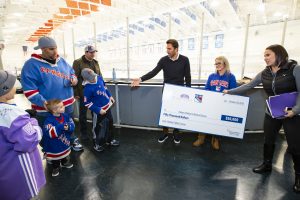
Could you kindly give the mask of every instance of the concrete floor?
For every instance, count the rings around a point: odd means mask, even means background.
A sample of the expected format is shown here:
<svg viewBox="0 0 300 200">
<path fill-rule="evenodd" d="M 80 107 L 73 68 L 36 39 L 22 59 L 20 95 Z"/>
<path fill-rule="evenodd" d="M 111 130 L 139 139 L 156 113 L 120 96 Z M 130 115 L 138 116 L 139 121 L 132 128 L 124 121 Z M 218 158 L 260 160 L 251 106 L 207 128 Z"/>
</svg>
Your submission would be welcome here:
<svg viewBox="0 0 300 200">
<path fill-rule="evenodd" d="M 70 156 L 75 166 L 71 169 L 62 169 L 59 177 L 51 177 L 51 167 L 44 162 L 47 183 L 40 193 L 40 200 L 73 200 L 77 199 L 100 200 L 118 199 L 123 200 L 177 200 L 194 199 L 217 200 L 221 199 L 228 200 L 236 199 L 241 200 L 275 200 L 280 199 L 293 200 L 300 199 L 300 194 L 296 194 L 291 190 L 294 182 L 294 175 L 291 157 L 286 151 L 286 144 L 284 136 L 280 135 L 277 142 L 273 172 L 269 175 L 254 174 L 250 169 L 261 162 L 262 156 L 263 134 L 247 134 L 243 140 L 227 138 L 222 138 L 220 151 L 212 151 L 210 144 L 210 136 L 202 147 L 196 148 L 191 145 L 196 136 L 192 133 L 181 133 L 182 143 L 176 146 L 170 138 L 164 145 L 157 142 L 160 132 L 121 128 L 115 130 L 116 136 L 121 142 L 121 147 L 111 147 L 100 153 L 93 150 L 91 141 L 83 141 L 85 149 L 83 153 L 73 152 Z"/>
</svg>

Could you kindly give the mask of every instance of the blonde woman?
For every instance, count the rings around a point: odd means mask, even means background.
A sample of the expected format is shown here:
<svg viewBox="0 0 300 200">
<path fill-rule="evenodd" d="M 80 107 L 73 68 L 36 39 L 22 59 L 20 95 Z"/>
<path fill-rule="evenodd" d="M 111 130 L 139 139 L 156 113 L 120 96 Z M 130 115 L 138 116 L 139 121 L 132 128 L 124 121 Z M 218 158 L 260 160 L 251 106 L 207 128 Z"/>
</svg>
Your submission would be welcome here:
<svg viewBox="0 0 300 200">
<path fill-rule="evenodd" d="M 221 92 L 225 89 L 228 90 L 236 87 L 237 85 L 235 76 L 231 73 L 230 72 L 230 68 L 229 63 L 226 57 L 222 56 L 218 56 L 220 57 L 215 58 L 215 69 L 216 67 L 215 73 L 213 73 L 209 76 L 204 89 L 217 92 Z M 206 134 L 199 134 L 197 139 L 193 144 L 193 146 L 198 147 L 204 144 Z M 214 136 L 212 136 L 211 142 L 213 150 L 219 150 L 220 148 L 220 142 L 218 137 Z"/>
</svg>

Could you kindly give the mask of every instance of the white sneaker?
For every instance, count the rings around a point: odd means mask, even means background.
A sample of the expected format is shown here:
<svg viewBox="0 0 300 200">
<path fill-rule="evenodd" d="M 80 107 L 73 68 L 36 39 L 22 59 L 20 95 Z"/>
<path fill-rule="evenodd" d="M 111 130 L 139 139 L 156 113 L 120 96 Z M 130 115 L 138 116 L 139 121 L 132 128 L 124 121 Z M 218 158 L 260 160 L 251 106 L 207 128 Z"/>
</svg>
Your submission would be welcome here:
<svg viewBox="0 0 300 200">
<path fill-rule="evenodd" d="M 97 144 L 95 144 L 93 148 L 94 148 L 94 150 L 98 151 L 96 152 L 100 152 L 104 151 L 104 147 Z"/>
<path fill-rule="evenodd" d="M 72 145 L 72 149 L 75 151 L 82 151 L 83 149 L 83 147 L 80 143 L 77 137 L 74 141 L 74 143 Z"/>
</svg>

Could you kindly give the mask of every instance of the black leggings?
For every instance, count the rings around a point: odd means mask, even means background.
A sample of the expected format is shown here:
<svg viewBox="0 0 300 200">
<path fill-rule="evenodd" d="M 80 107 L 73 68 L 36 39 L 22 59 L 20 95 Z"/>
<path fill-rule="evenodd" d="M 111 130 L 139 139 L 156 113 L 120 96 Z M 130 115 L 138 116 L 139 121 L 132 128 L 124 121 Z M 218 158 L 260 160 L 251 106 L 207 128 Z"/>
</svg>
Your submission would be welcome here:
<svg viewBox="0 0 300 200">
<path fill-rule="evenodd" d="M 52 160 L 52 163 L 53 169 L 58 168 L 59 168 L 61 163 L 64 164 L 68 162 L 68 156 L 59 160 Z"/>
<path fill-rule="evenodd" d="M 300 116 L 298 115 L 295 116 L 291 118 L 277 119 L 273 118 L 267 114 L 265 114 L 264 125 L 265 140 L 265 144 L 267 144 L 271 145 L 275 144 L 278 133 L 282 125 L 285 133 L 288 146 L 290 152 L 294 155 L 299 155 L 300 157 Z"/>
</svg>

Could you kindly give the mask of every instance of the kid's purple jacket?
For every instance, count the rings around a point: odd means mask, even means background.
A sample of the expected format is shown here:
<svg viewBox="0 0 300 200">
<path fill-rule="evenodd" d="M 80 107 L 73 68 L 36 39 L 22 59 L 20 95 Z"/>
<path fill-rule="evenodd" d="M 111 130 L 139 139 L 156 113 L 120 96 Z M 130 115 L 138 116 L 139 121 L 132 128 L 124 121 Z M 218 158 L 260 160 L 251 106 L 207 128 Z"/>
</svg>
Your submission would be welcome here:
<svg viewBox="0 0 300 200">
<path fill-rule="evenodd" d="M 42 186 L 46 183 L 40 154 L 37 146 L 42 136 L 42 132 L 36 120 L 31 118 L 26 112 L 14 105 L 10 104 L 0 103 L 0 178 L 0 199 L 11 200 L 27 200 L 37 195 Z"/>
</svg>

